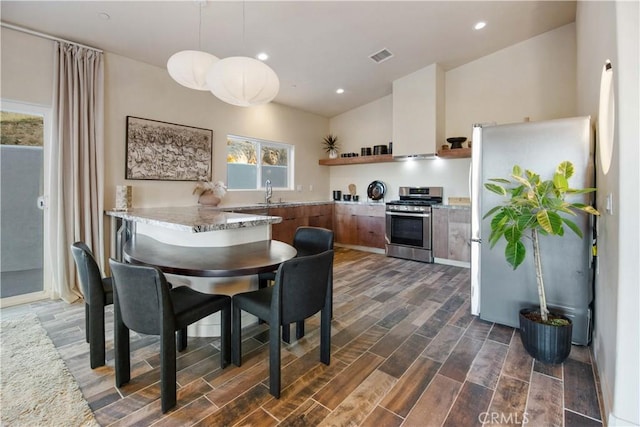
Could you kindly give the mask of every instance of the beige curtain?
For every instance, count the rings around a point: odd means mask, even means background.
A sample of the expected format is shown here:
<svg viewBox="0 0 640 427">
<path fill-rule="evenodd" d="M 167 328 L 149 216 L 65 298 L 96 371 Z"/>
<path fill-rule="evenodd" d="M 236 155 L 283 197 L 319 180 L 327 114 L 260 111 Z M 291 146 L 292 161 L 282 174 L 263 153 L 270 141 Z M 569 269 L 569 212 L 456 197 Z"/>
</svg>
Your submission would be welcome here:
<svg viewBox="0 0 640 427">
<path fill-rule="evenodd" d="M 49 235 L 51 262 L 53 274 L 53 298 L 62 298 L 69 303 L 81 296 L 69 245 L 78 240 L 84 241 L 93 251 L 96 258 L 104 270 L 103 247 L 103 217 L 104 155 L 103 126 L 104 74 L 103 53 L 63 42 L 55 42 L 53 138 L 49 172 L 50 191 L 49 210 Z"/>
</svg>

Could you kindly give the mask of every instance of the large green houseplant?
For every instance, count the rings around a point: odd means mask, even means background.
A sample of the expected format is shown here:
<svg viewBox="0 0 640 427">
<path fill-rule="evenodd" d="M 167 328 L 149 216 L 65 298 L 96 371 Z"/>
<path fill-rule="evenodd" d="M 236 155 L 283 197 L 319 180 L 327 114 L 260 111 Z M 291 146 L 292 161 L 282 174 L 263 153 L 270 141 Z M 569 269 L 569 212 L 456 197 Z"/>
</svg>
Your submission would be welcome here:
<svg viewBox="0 0 640 427">
<path fill-rule="evenodd" d="M 545 292 L 540 251 L 539 235 L 564 236 L 566 227 L 582 238 L 582 233 L 579 227 L 569 218 L 580 213 L 599 215 L 597 209 L 583 203 L 567 201 L 566 197 L 593 192 L 595 188 L 574 189 L 569 186 L 569 179 L 574 175 L 574 165 L 568 161 L 564 161 L 559 164 L 551 180 L 544 180 L 537 174 L 529 170 L 523 170 L 520 166 L 514 165 L 510 179 L 498 178 L 491 179 L 484 185 L 486 189 L 506 198 L 504 203 L 494 207 L 485 214 L 484 218 L 491 218 L 491 232 L 489 238 L 489 244 L 492 249 L 500 239 L 506 239 L 505 259 L 515 270 L 524 260 L 527 252 L 524 240 L 529 239 L 532 245 L 539 303 L 539 313 L 526 313 L 530 319 L 551 326 L 562 326 L 571 323 L 568 319 L 560 315 L 549 315 Z M 533 318 L 539 314 L 539 319 Z"/>
</svg>

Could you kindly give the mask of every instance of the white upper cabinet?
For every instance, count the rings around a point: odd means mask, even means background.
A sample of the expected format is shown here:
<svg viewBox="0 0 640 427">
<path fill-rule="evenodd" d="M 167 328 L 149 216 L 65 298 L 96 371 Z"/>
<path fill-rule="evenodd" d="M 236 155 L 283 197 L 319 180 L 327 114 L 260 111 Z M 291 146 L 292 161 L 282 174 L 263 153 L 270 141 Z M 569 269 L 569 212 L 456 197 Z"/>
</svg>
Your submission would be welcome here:
<svg viewBox="0 0 640 427">
<path fill-rule="evenodd" d="M 433 64 L 399 79 L 393 81 L 393 157 L 432 154 L 437 153 L 437 148 L 444 140 L 445 114 L 445 73 L 438 64 Z"/>
</svg>

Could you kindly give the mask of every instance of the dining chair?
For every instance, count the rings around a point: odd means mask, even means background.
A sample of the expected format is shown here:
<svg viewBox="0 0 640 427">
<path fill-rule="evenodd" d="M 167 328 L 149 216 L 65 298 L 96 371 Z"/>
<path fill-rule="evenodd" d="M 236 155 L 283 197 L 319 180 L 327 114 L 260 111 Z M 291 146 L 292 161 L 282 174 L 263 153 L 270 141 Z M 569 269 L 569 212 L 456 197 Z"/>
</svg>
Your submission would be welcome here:
<svg viewBox="0 0 640 427">
<path fill-rule="evenodd" d="M 331 319 L 330 313 L 331 303 L 329 289 L 331 285 L 330 276 L 333 260 L 333 249 L 319 254 L 297 257 L 284 262 L 278 268 L 273 286 L 234 295 L 232 299 L 232 361 L 237 366 L 241 366 L 241 310 L 251 313 L 269 324 L 269 358 L 270 392 L 274 397 L 279 398 L 281 389 L 281 342 L 281 326 L 301 321 L 321 311 L 320 342 L 320 358 L 322 363 L 329 365 L 330 361 Z"/>
<path fill-rule="evenodd" d="M 230 361 L 231 297 L 224 295 L 219 295 L 202 293 L 185 286 L 171 288 L 161 270 L 156 267 L 126 264 L 110 259 L 110 264 L 113 276 L 115 312 L 115 356 L 116 386 L 120 387 L 130 381 L 130 353 L 129 330 L 149 335 L 159 335 L 161 343 L 160 353 L 161 373 L 161 404 L 163 413 L 175 406 L 176 402 L 176 331 L 179 352 L 187 348 L 187 326 L 213 313 L 221 312 L 221 333 L 220 366 L 224 369 Z"/>
<path fill-rule="evenodd" d="M 99 267 L 90 248 L 83 242 L 79 241 L 71 244 L 71 250 L 78 272 L 80 286 L 85 302 L 85 334 L 86 342 L 89 343 L 90 365 L 92 369 L 105 365 L 105 319 L 104 310 L 106 306 L 113 303 L 112 277 L 103 277 Z"/>
<path fill-rule="evenodd" d="M 297 257 L 317 254 L 328 250 L 332 250 L 334 245 L 334 235 L 333 231 L 325 228 L 308 226 L 302 226 L 297 228 L 294 236 L 293 245 L 297 251 Z M 270 281 L 275 281 L 276 271 L 272 272 L 260 273 L 258 276 L 258 288 L 261 289 L 267 287 Z M 296 339 L 301 339 L 304 335 L 304 321 L 300 321 L 296 323 Z M 290 329 L 289 325 L 283 325 L 282 340 L 288 343 L 290 342 Z M 332 279 L 333 275 L 331 271 L 330 278 L 331 284 L 329 292 L 332 300 L 333 286 Z M 332 305 L 330 310 L 332 314 Z"/>
</svg>

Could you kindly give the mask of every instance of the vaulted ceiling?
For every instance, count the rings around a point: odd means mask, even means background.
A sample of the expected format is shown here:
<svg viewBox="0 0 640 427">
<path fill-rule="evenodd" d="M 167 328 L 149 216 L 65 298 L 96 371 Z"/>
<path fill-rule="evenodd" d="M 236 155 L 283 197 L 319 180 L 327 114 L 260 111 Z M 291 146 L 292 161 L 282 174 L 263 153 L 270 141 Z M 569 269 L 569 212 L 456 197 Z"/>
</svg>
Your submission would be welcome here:
<svg viewBox="0 0 640 427">
<path fill-rule="evenodd" d="M 238 1 L 4 1 L 0 2 L 2 22 L 16 25 L 98 48 L 164 68 L 167 60 L 175 52 L 187 49 L 204 50 L 220 58 L 231 56 L 256 56 L 260 51 L 270 54 L 267 62 L 280 77 L 280 90 L 276 102 L 328 117 L 336 115 L 391 93 L 393 80 L 436 62 L 448 70 L 537 35 L 575 21 L 576 3 L 571 1 L 277 1 L 242 2 Z M 377 64 L 369 57 L 382 49 L 388 49 L 394 56 Z M 478 20 L 488 23 L 483 30 L 474 30 L 473 26 Z M 344 94 L 335 94 L 338 88 L 344 88 Z"/>
</svg>

